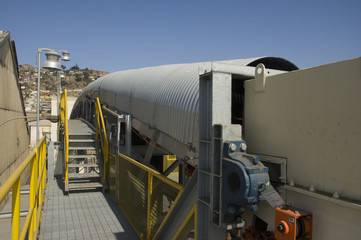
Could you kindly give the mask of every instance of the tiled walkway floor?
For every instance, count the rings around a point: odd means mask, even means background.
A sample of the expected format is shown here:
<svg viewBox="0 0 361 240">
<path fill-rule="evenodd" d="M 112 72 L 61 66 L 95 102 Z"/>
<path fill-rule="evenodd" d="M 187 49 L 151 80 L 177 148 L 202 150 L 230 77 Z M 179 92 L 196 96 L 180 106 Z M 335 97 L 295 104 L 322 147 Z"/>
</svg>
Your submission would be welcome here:
<svg viewBox="0 0 361 240">
<path fill-rule="evenodd" d="M 53 165 L 49 162 L 48 182 L 43 217 L 40 230 L 40 239 L 117 239 L 139 239 L 137 235 L 129 223 L 116 204 L 111 198 L 109 194 L 104 194 L 100 191 L 86 192 L 70 192 L 69 196 L 64 196 L 63 191 L 63 186 L 62 179 L 53 179 Z"/>
</svg>

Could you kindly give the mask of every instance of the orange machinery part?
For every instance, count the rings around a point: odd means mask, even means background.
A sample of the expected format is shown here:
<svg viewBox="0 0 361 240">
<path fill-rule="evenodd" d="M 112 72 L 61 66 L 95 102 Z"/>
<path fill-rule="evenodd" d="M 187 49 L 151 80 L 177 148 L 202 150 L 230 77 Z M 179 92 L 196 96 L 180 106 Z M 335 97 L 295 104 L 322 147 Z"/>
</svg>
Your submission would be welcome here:
<svg viewBox="0 0 361 240">
<path fill-rule="evenodd" d="M 275 227 L 275 238 L 278 240 L 299 240 L 303 239 L 312 240 L 312 223 L 313 217 L 312 213 L 304 212 L 306 211 L 290 208 L 283 209 L 278 207 L 276 208 Z"/>
</svg>

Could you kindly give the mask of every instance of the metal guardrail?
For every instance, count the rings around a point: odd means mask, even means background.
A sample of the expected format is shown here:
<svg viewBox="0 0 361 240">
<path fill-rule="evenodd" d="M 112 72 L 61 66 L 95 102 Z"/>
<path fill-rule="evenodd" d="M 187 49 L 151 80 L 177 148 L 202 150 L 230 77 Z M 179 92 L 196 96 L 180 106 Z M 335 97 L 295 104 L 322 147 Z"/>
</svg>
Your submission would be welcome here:
<svg viewBox="0 0 361 240">
<path fill-rule="evenodd" d="M 199 204 L 195 203 L 191 210 L 188 214 L 187 216 L 174 236 L 173 236 L 172 240 L 192 239 L 197 240 L 197 209 L 198 205 Z"/>
<path fill-rule="evenodd" d="M 100 140 L 104 164 L 103 173 L 103 177 L 109 186 L 109 190 L 113 198 L 118 200 L 119 206 L 138 235 L 142 239 L 156 239 L 161 230 L 165 224 L 183 192 L 183 186 L 163 175 L 159 172 L 127 156 L 120 153 L 114 155 L 109 149 L 109 145 L 102 109 L 99 98 L 96 98 L 96 141 Z M 190 236 L 196 240 L 197 209 L 197 205 L 195 205 L 184 220 L 180 228 L 172 239 L 184 239 Z"/>
<path fill-rule="evenodd" d="M 107 167 L 109 152 L 109 146 L 105 125 L 102 110 L 99 99 L 98 97 L 96 100 L 96 140 L 98 141 L 100 137 L 103 160 L 104 165 L 103 170 L 103 177 L 104 181 L 106 181 L 106 177 L 107 171 L 106 172 Z"/>
<path fill-rule="evenodd" d="M 64 182 L 65 186 L 65 190 L 67 193 L 68 188 L 68 184 L 69 180 L 68 175 L 68 170 L 69 150 L 69 132 L 68 119 L 67 98 L 67 90 L 65 89 L 61 96 L 60 106 L 59 107 L 60 119 L 58 127 L 58 140 L 61 141 L 60 136 L 61 136 L 60 129 L 62 129 L 63 137 L 64 154 L 65 170 Z"/>
<path fill-rule="evenodd" d="M 42 207 L 45 198 L 46 180 L 46 139 L 44 136 L 31 153 L 11 175 L 7 180 L 0 188 L 0 201 L 1 203 L 12 188 L 12 222 L 11 239 L 24 239 L 27 237 L 31 240 L 37 238 L 37 231 L 41 221 L 42 215 Z M 29 202 L 29 209 L 26 216 L 25 222 L 20 233 L 20 189 L 21 175 L 25 169 L 30 163 L 30 179 Z"/>
<path fill-rule="evenodd" d="M 119 193 L 118 198 L 120 207 L 131 224 L 141 239 L 155 239 L 174 207 L 177 203 L 183 191 L 183 187 L 179 184 L 169 179 L 158 172 L 124 155 L 119 153 L 119 163 L 118 167 L 119 175 Z"/>
</svg>

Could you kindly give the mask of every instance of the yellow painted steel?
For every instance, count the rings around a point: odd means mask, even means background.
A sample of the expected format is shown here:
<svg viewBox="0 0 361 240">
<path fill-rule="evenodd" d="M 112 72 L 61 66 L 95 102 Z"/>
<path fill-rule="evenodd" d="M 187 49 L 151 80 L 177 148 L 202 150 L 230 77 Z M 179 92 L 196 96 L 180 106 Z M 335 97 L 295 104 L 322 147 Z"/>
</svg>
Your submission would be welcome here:
<svg viewBox="0 0 361 240">
<path fill-rule="evenodd" d="M 154 239 L 153 237 L 154 240 L 158 235 L 160 231 L 163 227 L 165 223 L 169 216 L 169 213 L 172 212 L 178 201 L 181 196 L 182 191 L 183 193 L 183 188 L 178 194 L 174 200 L 172 205 L 171 206 L 169 210 L 169 212 L 164 218 L 160 224 L 157 230 L 154 235 Z"/>
<path fill-rule="evenodd" d="M 116 155 L 112 154 L 114 153 L 109 152 L 109 158 L 107 166 L 107 183 L 109 192 L 114 199 L 116 199 L 116 162 L 117 160 Z"/>
<path fill-rule="evenodd" d="M 28 213 L 26 217 L 25 222 L 22 229 L 20 236 L 20 239 L 25 239 L 27 235 L 28 230 L 31 222 L 34 210 L 33 207 L 29 207 Z M 30 235 L 29 238 L 30 240 Z"/>
<path fill-rule="evenodd" d="M 183 191 L 183 187 L 160 173 L 124 155 L 119 153 L 118 158 L 118 185 L 119 189 L 118 194 L 119 205 L 138 235 L 142 239 L 155 239 L 163 226 L 169 215 L 178 201 Z M 96 140 L 100 140 L 102 149 L 104 168 L 103 180 L 107 180 L 110 187 L 110 191 L 115 199 L 116 191 L 112 190 L 115 183 L 115 155 L 109 152 L 107 135 L 102 110 L 98 97 L 96 100 Z M 171 155 L 168 159 L 172 160 Z"/>
<path fill-rule="evenodd" d="M 69 134 L 68 117 L 67 98 L 67 90 L 65 89 L 61 96 L 60 107 L 59 106 L 60 119 L 58 129 L 59 133 L 58 137 L 60 134 L 60 129 L 62 126 L 63 130 L 64 136 L 63 142 L 64 146 L 64 152 L 65 172 L 64 181 L 66 186 L 68 183 L 68 170 L 69 150 Z"/>
<path fill-rule="evenodd" d="M 34 234 L 37 228 L 37 205 L 35 189 L 36 189 L 37 170 L 37 162 L 33 161 L 32 161 L 30 165 L 31 177 L 30 182 L 29 201 L 29 206 L 32 206 L 34 210 L 33 213 L 32 218 L 30 223 L 29 236 L 30 239 L 36 238 L 36 234 Z M 35 149 L 36 155 L 36 159 L 38 159 L 38 154 L 39 148 Z"/>
<path fill-rule="evenodd" d="M 187 216 L 174 236 L 173 236 L 172 240 L 180 240 L 187 239 L 191 238 L 196 240 L 197 238 L 197 203 L 195 203 L 191 210 L 188 214 Z"/>
<path fill-rule="evenodd" d="M 7 180 L 0 188 L 0 202 L 2 202 L 10 190 L 11 189 L 13 190 L 12 203 L 12 239 L 19 239 L 20 223 L 20 179 L 21 175 L 27 166 L 30 164 L 30 179 L 29 202 L 29 209 L 20 235 L 20 239 L 25 239 L 28 231 L 28 239 L 33 239 L 37 237 L 38 222 L 40 222 L 41 213 L 38 216 L 38 209 L 41 210 L 44 200 L 46 181 L 46 139 L 44 136 L 42 139 L 29 155 L 11 175 Z"/>
<path fill-rule="evenodd" d="M 37 214 L 40 214 L 37 218 L 37 224 L 41 223 L 42 213 L 41 208 L 43 201 L 44 203 L 45 191 L 45 185 L 46 171 L 45 173 L 46 167 L 46 145 L 41 145 L 39 151 L 39 156 L 40 156 L 38 160 L 39 164 L 37 181 L 36 182 L 36 194 L 38 210 Z M 36 225 L 39 226 L 41 226 L 40 225 Z"/>
<path fill-rule="evenodd" d="M 183 191 L 183 187 L 177 183 L 169 179 L 158 172 L 122 154 L 119 154 L 118 171 L 118 183 L 119 189 L 118 202 L 120 207 L 141 239 L 155 239 L 172 211 L 177 203 Z"/>
<path fill-rule="evenodd" d="M 148 172 L 153 174 L 156 177 L 170 185 L 175 188 L 179 190 L 183 190 L 183 187 L 179 184 L 169 179 L 160 173 L 153 169 L 144 165 L 129 157 L 120 153 L 119 152 L 119 156 L 124 159 L 130 162 L 136 166 Z"/>
<path fill-rule="evenodd" d="M 20 227 L 20 178 L 21 180 L 20 176 L 17 181 L 15 183 L 12 188 L 12 223 L 11 238 L 12 240 L 19 239 Z"/>
<path fill-rule="evenodd" d="M 165 171 L 176 161 L 177 161 L 176 155 L 163 155 L 163 171 Z M 178 174 L 179 172 L 179 167 L 178 167 L 174 169 L 171 174 Z"/>
<path fill-rule="evenodd" d="M 96 132 L 96 140 L 100 139 L 102 147 L 103 160 L 104 166 L 104 170 L 103 179 L 106 180 L 106 175 L 107 173 L 106 168 L 107 170 L 108 157 L 109 147 L 107 135 L 104 120 L 103 115 L 99 98 L 97 98 L 96 101 L 96 117 L 97 121 Z"/>
<path fill-rule="evenodd" d="M 152 191 L 153 185 L 153 175 L 152 173 L 148 173 L 148 189 L 147 206 L 147 239 L 150 239 L 152 226 L 151 211 L 152 210 L 151 207 Z"/>
<path fill-rule="evenodd" d="M 196 201 L 194 208 L 193 212 L 194 210 L 194 234 L 195 238 L 193 239 L 197 240 L 197 234 L 198 218 L 198 204 Z"/>
</svg>

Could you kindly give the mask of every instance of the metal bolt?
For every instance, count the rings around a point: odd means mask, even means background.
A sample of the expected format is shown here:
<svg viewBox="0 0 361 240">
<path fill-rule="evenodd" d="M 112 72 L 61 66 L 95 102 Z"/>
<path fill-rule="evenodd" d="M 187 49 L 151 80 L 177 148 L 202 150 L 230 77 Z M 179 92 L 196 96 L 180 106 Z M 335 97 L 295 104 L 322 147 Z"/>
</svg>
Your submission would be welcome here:
<svg viewBox="0 0 361 240">
<path fill-rule="evenodd" d="M 240 144 L 240 148 L 242 151 L 246 151 L 247 147 L 248 146 L 244 143 L 242 143 Z"/>
<path fill-rule="evenodd" d="M 230 151 L 232 152 L 236 151 L 237 148 L 235 144 L 233 143 L 232 142 L 229 146 Z"/>
<path fill-rule="evenodd" d="M 233 214 L 235 213 L 235 209 L 234 206 L 229 206 L 228 209 L 228 213 Z"/>
</svg>

